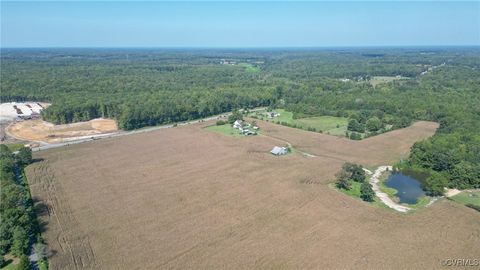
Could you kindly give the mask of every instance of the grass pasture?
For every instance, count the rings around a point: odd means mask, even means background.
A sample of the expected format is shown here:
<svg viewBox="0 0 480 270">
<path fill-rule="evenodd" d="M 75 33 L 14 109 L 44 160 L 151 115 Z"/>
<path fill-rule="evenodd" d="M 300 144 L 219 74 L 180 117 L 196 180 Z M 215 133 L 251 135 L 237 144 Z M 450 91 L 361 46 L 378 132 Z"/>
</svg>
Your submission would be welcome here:
<svg viewBox="0 0 480 270">
<path fill-rule="evenodd" d="M 400 77 L 394 76 L 373 76 L 369 81 L 371 85 L 375 87 L 376 86 L 380 84 L 383 84 L 392 82 L 396 80 L 409 79 L 406 77 L 398 76 Z"/>
<path fill-rule="evenodd" d="M 462 191 L 462 192 L 450 198 L 451 199 L 454 201 L 465 205 L 470 204 L 480 207 L 480 191 Z"/>
<path fill-rule="evenodd" d="M 274 110 L 281 115 L 272 119 L 264 118 L 272 122 L 276 123 L 278 122 L 282 123 L 282 122 L 286 123 L 290 125 L 294 125 L 298 128 L 306 130 L 309 128 L 313 128 L 317 131 L 321 131 L 326 134 L 338 136 L 345 136 L 345 132 L 347 131 L 348 119 L 343 117 L 325 116 L 310 117 L 306 118 L 294 119 L 293 117 L 293 113 L 286 111 L 282 109 Z"/>
<path fill-rule="evenodd" d="M 233 126 L 227 123 L 228 124 L 220 125 L 214 125 L 206 127 L 205 129 L 210 131 L 222 134 L 227 136 L 238 137 L 247 137 L 239 133 L 239 130 L 232 127 Z"/>
<path fill-rule="evenodd" d="M 257 67 L 249 63 L 239 63 L 239 66 L 244 67 L 246 72 L 251 73 L 256 73 L 260 72 L 260 69 Z"/>
<path fill-rule="evenodd" d="M 343 193 L 351 197 L 355 198 L 359 200 L 362 200 L 360 196 L 361 196 L 360 187 L 361 189 L 361 183 L 356 182 L 352 181 L 352 185 L 350 190 L 340 189 L 338 189 L 333 183 L 331 186 Z M 391 209 L 383 203 L 377 198 L 372 202 L 364 202 L 366 203 L 380 208 Z"/>
<path fill-rule="evenodd" d="M 46 230 L 42 235 L 55 253 L 49 259 L 50 269 L 276 269 L 372 269 L 379 265 L 387 269 L 401 268 L 418 269 L 441 268 L 440 259 L 448 255 L 470 257 L 477 256 L 478 238 L 472 237 L 480 226 L 480 215 L 471 215 L 469 210 L 441 202 L 408 217 L 388 210 L 368 206 L 360 200 L 348 197 L 328 186 L 345 161 L 357 162 L 361 160 L 364 166 L 371 167 L 398 159 L 408 151 L 414 142 L 432 135 L 438 126 L 430 122 L 420 122 L 408 127 L 361 141 L 354 141 L 263 122 L 261 127 L 266 136 L 253 136 L 246 140 L 234 140 L 203 129 L 210 122 L 189 125 L 80 144 L 33 153 L 37 161 L 25 169 L 37 209 L 49 209 L 37 213 Z M 309 158 L 295 152 L 278 159 L 269 153 L 272 147 L 290 141 L 296 148 L 317 155 Z M 412 250 L 412 246 L 428 247 L 428 254 Z"/>
</svg>

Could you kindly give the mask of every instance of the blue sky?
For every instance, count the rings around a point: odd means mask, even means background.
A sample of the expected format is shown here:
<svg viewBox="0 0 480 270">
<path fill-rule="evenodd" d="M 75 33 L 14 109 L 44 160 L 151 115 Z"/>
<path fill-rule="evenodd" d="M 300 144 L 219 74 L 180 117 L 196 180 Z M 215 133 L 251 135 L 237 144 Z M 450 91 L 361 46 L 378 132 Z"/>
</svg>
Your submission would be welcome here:
<svg viewBox="0 0 480 270">
<path fill-rule="evenodd" d="M 480 1 L 466 2 L 405 2 L 401 1 L 387 2 L 365 2 L 361 1 L 349 2 L 229 2 L 131 2 L 119 1 L 99 2 L 87 1 L 41 2 L 1 1 L 1 47 L 8 47 L 323 47 L 346 46 L 409 46 L 480 45 Z"/>
</svg>

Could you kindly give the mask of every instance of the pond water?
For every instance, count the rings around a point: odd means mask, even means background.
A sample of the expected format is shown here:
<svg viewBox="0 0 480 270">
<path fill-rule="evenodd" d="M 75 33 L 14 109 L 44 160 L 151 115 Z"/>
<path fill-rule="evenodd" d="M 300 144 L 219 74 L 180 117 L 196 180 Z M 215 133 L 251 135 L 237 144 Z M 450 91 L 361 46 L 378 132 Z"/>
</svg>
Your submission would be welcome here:
<svg viewBox="0 0 480 270">
<path fill-rule="evenodd" d="M 396 189 L 398 191 L 396 195 L 400 200 L 400 203 L 415 204 L 419 198 L 425 194 L 421 186 L 421 182 L 411 177 L 400 172 L 395 172 L 397 173 L 392 173 L 385 183 L 386 186 L 392 188 Z"/>
</svg>

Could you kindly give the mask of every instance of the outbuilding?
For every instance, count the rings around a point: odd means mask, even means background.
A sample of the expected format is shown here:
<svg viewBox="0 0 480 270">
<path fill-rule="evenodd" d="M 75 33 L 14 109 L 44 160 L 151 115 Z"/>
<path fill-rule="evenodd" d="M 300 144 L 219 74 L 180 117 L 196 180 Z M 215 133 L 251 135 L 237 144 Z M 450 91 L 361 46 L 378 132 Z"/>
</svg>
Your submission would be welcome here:
<svg viewBox="0 0 480 270">
<path fill-rule="evenodd" d="M 276 156 L 282 155 L 286 155 L 288 153 L 288 149 L 285 147 L 281 147 L 275 146 L 270 152 L 274 155 L 278 155 Z"/>
</svg>

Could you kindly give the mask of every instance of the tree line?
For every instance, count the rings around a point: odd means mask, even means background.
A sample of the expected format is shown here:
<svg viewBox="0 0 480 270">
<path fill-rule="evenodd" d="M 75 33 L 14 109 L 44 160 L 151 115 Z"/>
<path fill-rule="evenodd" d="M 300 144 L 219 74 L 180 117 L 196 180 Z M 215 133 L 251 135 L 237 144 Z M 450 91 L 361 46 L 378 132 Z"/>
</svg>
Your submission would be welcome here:
<svg viewBox="0 0 480 270">
<path fill-rule="evenodd" d="M 29 255 L 31 243 L 35 243 L 35 248 L 43 251 L 38 254 L 40 261 L 44 260 L 46 256 L 45 246 L 40 235 L 40 230 L 33 207 L 33 203 L 26 179 L 23 175 L 23 168 L 32 162 L 32 153 L 30 148 L 23 147 L 19 149 L 17 154 L 13 154 L 7 146 L 3 144 L 0 147 L 0 184 L 1 188 L 0 215 L 1 219 L 0 228 L 0 267 L 6 263 L 4 257 L 8 253 L 20 259 L 16 269 L 22 270 L 26 269 L 30 269 L 30 263 L 27 257 Z"/>
</svg>

